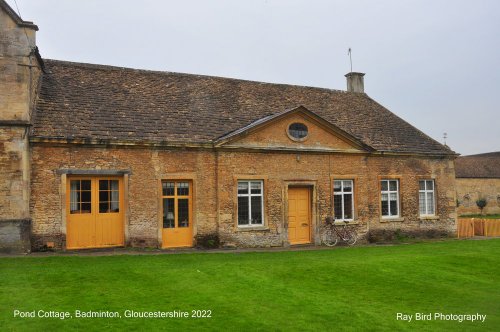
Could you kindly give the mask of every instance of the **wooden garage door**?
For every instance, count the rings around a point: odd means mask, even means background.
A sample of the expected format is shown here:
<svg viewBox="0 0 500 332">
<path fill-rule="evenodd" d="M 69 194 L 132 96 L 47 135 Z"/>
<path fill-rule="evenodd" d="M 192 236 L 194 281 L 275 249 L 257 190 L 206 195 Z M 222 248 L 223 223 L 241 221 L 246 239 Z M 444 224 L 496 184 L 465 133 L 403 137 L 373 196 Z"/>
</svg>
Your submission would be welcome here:
<svg viewBox="0 0 500 332">
<path fill-rule="evenodd" d="M 122 178 L 109 177 L 105 178 L 99 177 L 70 177 L 67 181 L 67 197 L 66 210 L 67 221 L 66 225 L 67 233 L 67 242 L 66 247 L 70 249 L 93 248 L 120 246 L 124 246 L 123 197 L 123 182 Z"/>
</svg>

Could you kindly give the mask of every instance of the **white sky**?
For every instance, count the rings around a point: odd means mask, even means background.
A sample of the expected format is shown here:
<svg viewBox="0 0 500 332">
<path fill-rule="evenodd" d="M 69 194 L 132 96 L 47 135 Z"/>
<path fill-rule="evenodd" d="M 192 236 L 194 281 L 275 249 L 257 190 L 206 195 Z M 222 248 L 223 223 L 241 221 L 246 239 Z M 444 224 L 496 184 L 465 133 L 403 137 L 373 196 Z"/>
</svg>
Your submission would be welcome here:
<svg viewBox="0 0 500 332">
<path fill-rule="evenodd" d="M 347 88 L 344 75 L 349 71 L 348 47 L 353 49 L 353 70 L 365 72 L 365 93 L 441 143 L 444 131 L 448 133 L 448 145 L 457 152 L 466 155 L 500 150 L 500 1 L 390 0 L 364 1 L 356 0 L 334 1 L 306 0 L 183 0 L 169 1 L 147 0 L 136 1 L 122 0 L 17 0 L 23 19 L 33 21 L 41 28 L 37 35 L 39 49 L 43 58 L 229 77 L 261 81 L 343 89 Z M 6 0 L 15 9 L 14 0 Z"/>
</svg>

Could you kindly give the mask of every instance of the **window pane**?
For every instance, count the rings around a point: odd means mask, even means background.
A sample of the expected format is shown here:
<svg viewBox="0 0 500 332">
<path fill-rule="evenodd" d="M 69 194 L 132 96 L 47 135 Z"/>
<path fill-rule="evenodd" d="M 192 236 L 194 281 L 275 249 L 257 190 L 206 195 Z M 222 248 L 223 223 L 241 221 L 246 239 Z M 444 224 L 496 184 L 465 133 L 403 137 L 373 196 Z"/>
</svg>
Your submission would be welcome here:
<svg viewBox="0 0 500 332">
<path fill-rule="evenodd" d="M 188 196 L 189 194 L 189 183 L 185 182 L 181 182 L 177 183 L 177 195 L 184 196 Z"/>
<path fill-rule="evenodd" d="M 429 180 L 425 182 L 427 182 L 427 190 L 433 190 L 434 188 L 434 182 L 433 180 Z"/>
<path fill-rule="evenodd" d="M 384 180 L 385 181 L 381 181 L 381 190 L 383 191 L 387 191 L 388 189 L 388 182 Z"/>
<path fill-rule="evenodd" d="M 78 180 L 71 180 L 70 185 L 70 213 L 79 213 L 80 208 L 79 204 L 80 200 L 79 189 L 80 185 L 80 181 Z"/>
<path fill-rule="evenodd" d="M 91 189 L 91 180 L 82 180 L 81 183 L 81 190 L 85 190 L 90 191 Z"/>
<path fill-rule="evenodd" d="M 70 190 L 73 191 L 79 191 L 80 189 L 80 180 L 71 180 L 70 185 Z"/>
<path fill-rule="evenodd" d="M 100 202 L 99 205 L 99 213 L 108 213 L 109 211 L 109 202 Z"/>
<path fill-rule="evenodd" d="M 338 180 L 335 180 L 334 183 L 334 191 L 336 192 L 340 192 L 341 190 L 341 184 L 342 182 Z"/>
<path fill-rule="evenodd" d="M 433 214 L 435 213 L 434 208 L 434 194 L 432 192 L 428 192 L 430 193 L 427 193 L 427 213 L 429 214 Z"/>
<path fill-rule="evenodd" d="M 119 190 L 119 181 L 117 180 L 110 180 L 110 190 L 117 191 Z"/>
<path fill-rule="evenodd" d="M 249 221 L 249 202 L 248 197 L 238 197 L 238 224 L 241 225 L 248 225 Z"/>
<path fill-rule="evenodd" d="M 110 202 L 110 212 L 119 212 L 119 202 L 117 201 L 114 201 Z"/>
<path fill-rule="evenodd" d="M 397 181 L 395 180 L 391 180 L 390 182 L 389 180 L 389 185 L 390 191 L 397 191 Z"/>
<path fill-rule="evenodd" d="M 73 214 L 80 213 L 81 207 L 81 203 L 77 202 L 71 203 L 70 204 L 70 213 Z"/>
<path fill-rule="evenodd" d="M 81 213 L 91 213 L 91 203 L 82 203 L 81 206 Z"/>
<path fill-rule="evenodd" d="M 254 224 L 262 224 L 262 197 L 260 196 L 252 196 L 251 199 L 251 209 L 252 207 L 251 216 L 251 223 Z"/>
<path fill-rule="evenodd" d="M 388 216 L 389 214 L 389 205 L 387 200 L 383 200 L 381 205 L 382 209 L 382 215 L 384 216 Z"/>
<path fill-rule="evenodd" d="M 174 196 L 174 182 L 163 182 L 162 185 L 163 196 Z"/>
<path fill-rule="evenodd" d="M 178 227 L 189 227 L 189 206 L 188 199 L 179 199 L 178 202 Z"/>
<path fill-rule="evenodd" d="M 114 201 L 119 201 L 119 191 L 111 191 L 111 200 Z"/>
<path fill-rule="evenodd" d="M 306 137 L 308 133 L 308 129 L 307 126 L 301 123 L 294 123 L 289 126 L 289 134 L 293 137 L 299 139 Z"/>
<path fill-rule="evenodd" d="M 397 216 L 398 214 L 398 210 L 397 201 L 390 201 L 390 212 L 391 216 Z"/>
<path fill-rule="evenodd" d="M 164 198 L 163 201 L 163 227 L 166 228 L 173 228 L 175 227 L 174 222 L 175 218 L 174 213 L 174 199 L 172 198 Z"/>
<path fill-rule="evenodd" d="M 396 201 L 397 199 L 397 193 L 390 193 L 390 200 L 392 201 Z"/>
<path fill-rule="evenodd" d="M 352 181 L 348 180 L 349 181 L 343 181 L 343 191 L 346 192 L 352 192 Z"/>
<path fill-rule="evenodd" d="M 352 194 L 347 194 L 345 195 L 344 196 L 344 219 L 351 219 L 353 218 L 352 199 Z"/>
<path fill-rule="evenodd" d="M 91 200 L 91 192 L 89 191 L 82 191 L 81 194 L 81 201 L 84 202 L 89 202 L 90 204 Z"/>
<path fill-rule="evenodd" d="M 422 215 L 426 213 L 425 206 L 425 194 L 424 192 L 420 192 L 419 195 L 419 213 Z"/>
<path fill-rule="evenodd" d="M 248 194 L 248 182 L 238 182 L 238 194 Z"/>
<path fill-rule="evenodd" d="M 99 194 L 99 201 L 101 202 L 105 202 L 110 200 L 109 193 L 109 191 L 100 191 Z"/>
<path fill-rule="evenodd" d="M 419 181 L 419 190 L 425 190 L 425 185 L 426 181 Z"/>
<path fill-rule="evenodd" d="M 99 180 L 99 190 L 109 190 L 109 181 L 107 180 Z"/>
<path fill-rule="evenodd" d="M 260 194 L 261 192 L 261 183 L 259 182 L 251 182 L 251 194 Z"/>
<path fill-rule="evenodd" d="M 383 194 L 381 195 L 381 199 L 384 203 L 384 201 L 388 201 L 388 194 Z"/>
<path fill-rule="evenodd" d="M 343 219 L 342 212 L 342 202 L 343 196 L 341 195 L 334 195 L 334 213 L 335 219 Z"/>
</svg>

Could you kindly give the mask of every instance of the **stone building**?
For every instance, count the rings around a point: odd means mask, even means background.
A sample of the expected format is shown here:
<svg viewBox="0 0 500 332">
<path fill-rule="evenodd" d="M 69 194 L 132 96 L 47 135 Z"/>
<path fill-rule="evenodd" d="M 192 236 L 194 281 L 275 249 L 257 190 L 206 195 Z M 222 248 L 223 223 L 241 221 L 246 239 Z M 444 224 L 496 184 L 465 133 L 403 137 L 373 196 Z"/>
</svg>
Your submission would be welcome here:
<svg viewBox="0 0 500 332">
<path fill-rule="evenodd" d="M 325 219 L 333 217 L 340 223 L 347 219 L 361 237 L 376 229 L 420 231 L 431 229 L 454 232 L 456 211 L 454 152 L 424 134 L 373 100 L 365 93 L 362 73 L 347 73 L 347 91 L 257 82 L 225 78 L 134 69 L 42 59 L 34 46 L 36 26 L 19 18 L 4 2 L 0 0 L 2 24 L 0 44 L 2 68 L 0 112 L 1 116 L 0 167 L 0 234 L 3 248 L 15 248 L 15 243 L 4 239 L 25 238 L 28 229 L 32 248 L 52 247 L 66 249 L 121 246 L 190 247 L 205 237 L 218 238 L 225 245 L 248 247 L 284 246 L 309 243 L 320 244 Z M 28 30 L 29 41 L 23 37 Z"/>
<path fill-rule="evenodd" d="M 486 214 L 500 214 L 500 152 L 492 152 L 488 153 L 458 157 L 456 160 L 456 183 L 458 206 L 457 211 L 459 215 L 474 214 L 480 213 L 480 209 L 476 206 L 476 201 L 480 198 L 486 199 L 487 204 L 483 211 Z"/>
<path fill-rule="evenodd" d="M 36 47 L 35 33 L 39 29 L 31 22 L 23 21 L 4 1 L 0 1 L 0 249 L 19 251 L 25 251 L 29 249 L 30 211 L 29 207 L 30 185 L 30 173 L 29 132 L 38 82 L 43 63 Z"/>
</svg>

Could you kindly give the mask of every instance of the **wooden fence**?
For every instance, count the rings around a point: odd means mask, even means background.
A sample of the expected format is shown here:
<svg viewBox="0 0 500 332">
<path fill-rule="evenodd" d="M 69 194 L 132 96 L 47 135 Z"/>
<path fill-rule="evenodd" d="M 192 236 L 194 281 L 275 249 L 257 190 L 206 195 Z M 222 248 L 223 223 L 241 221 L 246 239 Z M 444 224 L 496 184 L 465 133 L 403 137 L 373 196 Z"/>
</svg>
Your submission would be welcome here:
<svg viewBox="0 0 500 332">
<path fill-rule="evenodd" d="M 459 218 L 457 228 L 457 236 L 460 238 L 466 238 L 476 236 L 487 236 L 491 237 L 500 236 L 500 219 L 492 219 L 470 218 Z"/>
</svg>

